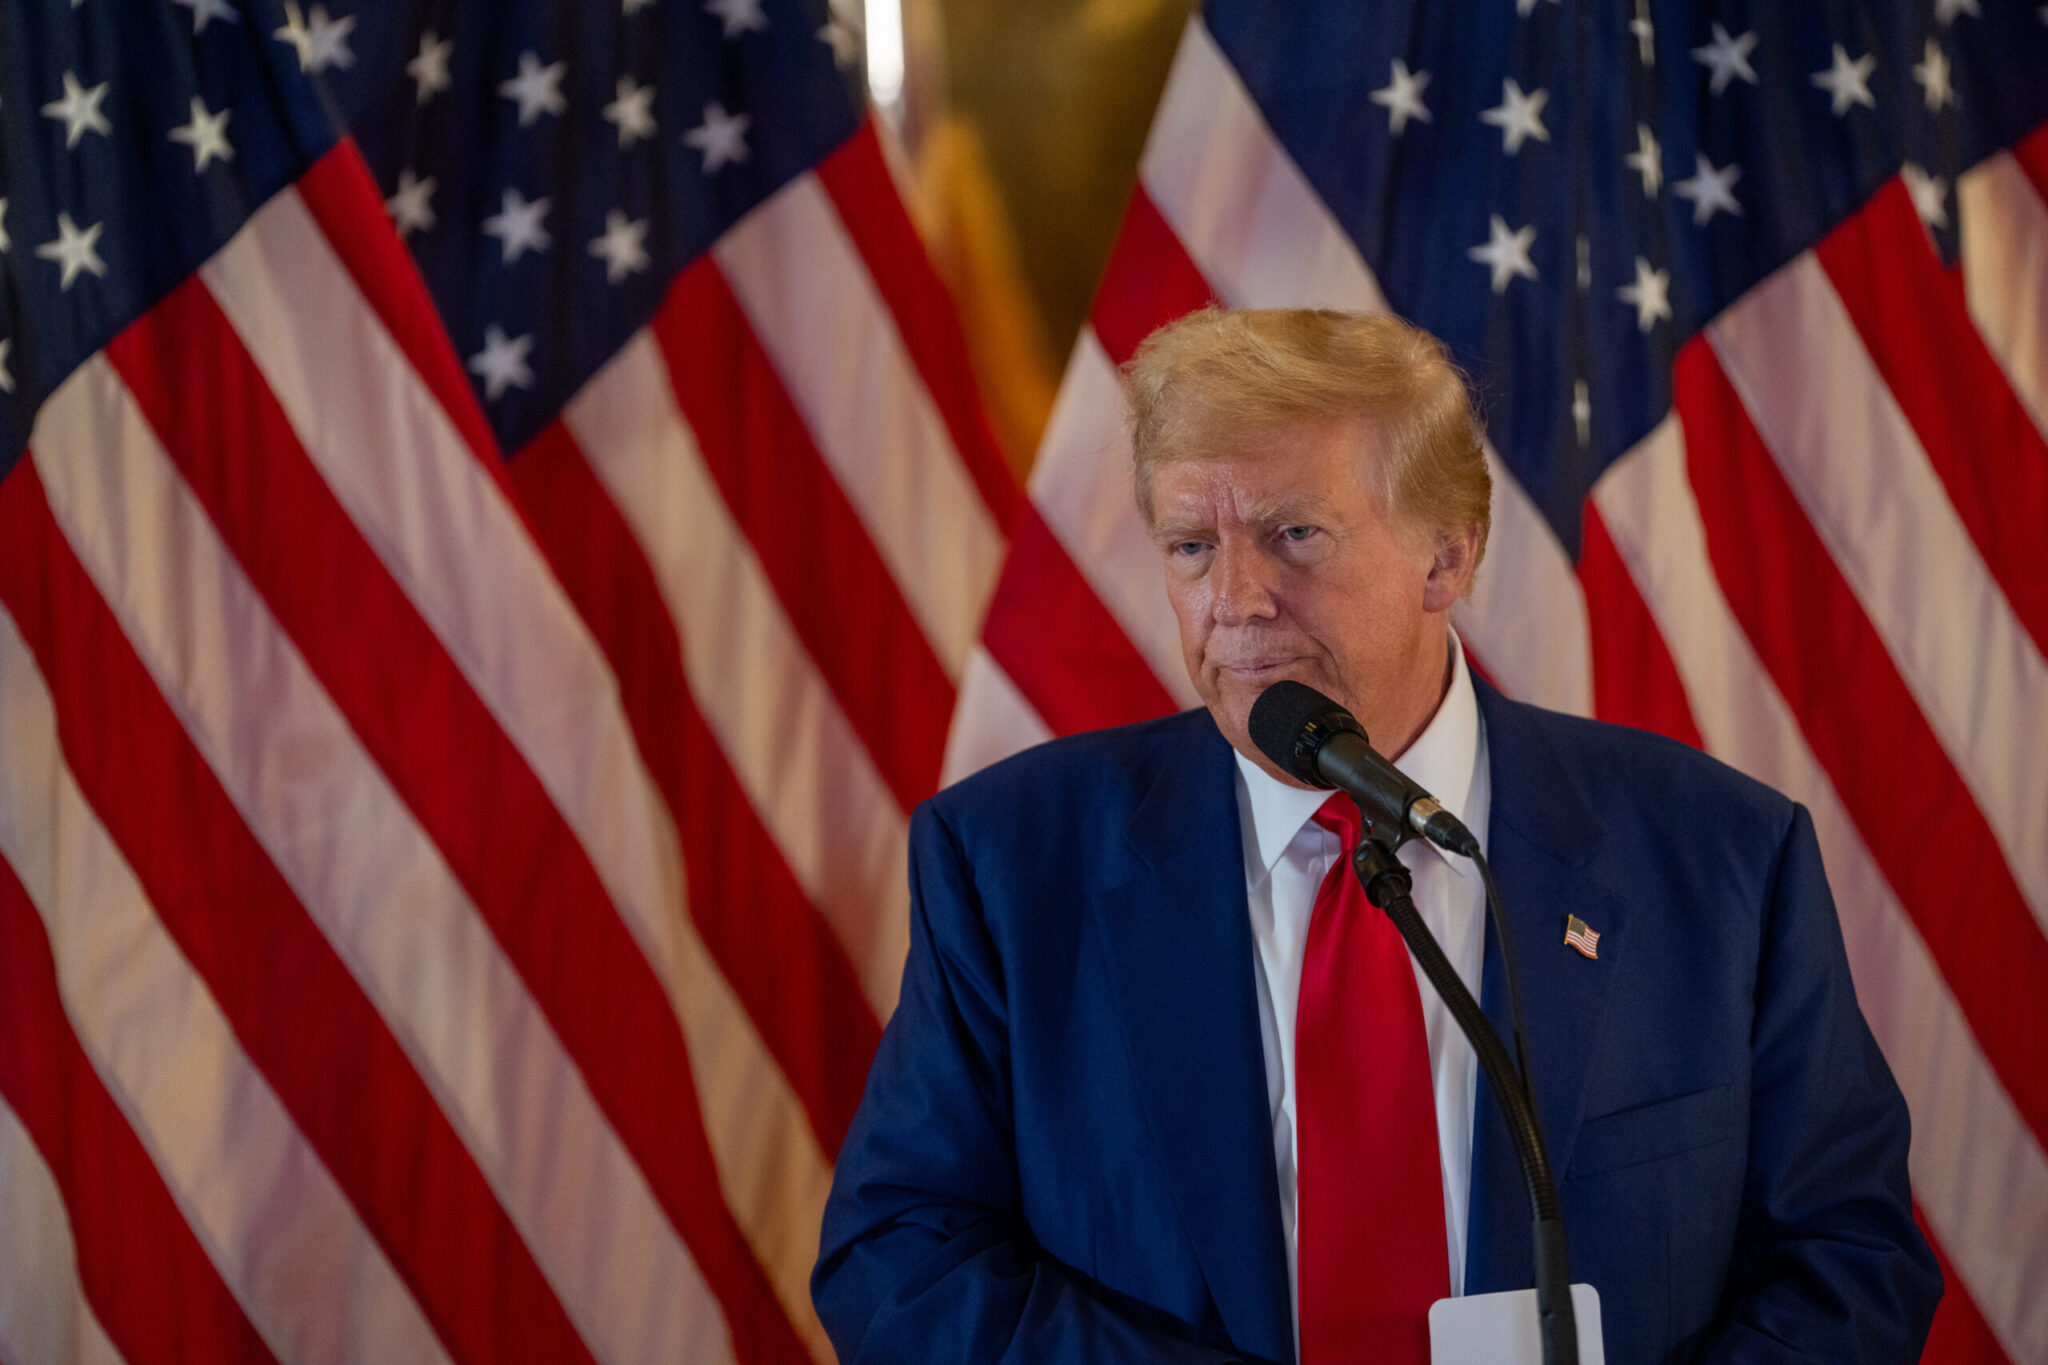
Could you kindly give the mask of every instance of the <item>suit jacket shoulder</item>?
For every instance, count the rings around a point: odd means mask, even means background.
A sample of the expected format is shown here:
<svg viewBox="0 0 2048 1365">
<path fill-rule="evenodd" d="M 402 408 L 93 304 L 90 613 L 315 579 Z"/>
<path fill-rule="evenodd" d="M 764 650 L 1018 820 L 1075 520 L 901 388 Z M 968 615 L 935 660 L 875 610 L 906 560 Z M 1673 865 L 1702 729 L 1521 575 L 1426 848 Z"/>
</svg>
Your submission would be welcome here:
<svg viewBox="0 0 2048 1365">
<path fill-rule="evenodd" d="M 1196 710 L 1134 724 L 1054 739 L 1003 760 L 936 794 L 917 814 L 944 827 L 977 877 L 1002 876 L 1013 870 L 1032 874 L 1040 885 L 1113 886 L 1157 851 L 1141 816 L 1150 808 L 1169 821 L 1176 808 L 1189 817 L 1214 816 L 1233 800 L 1231 751 L 1206 711 Z M 1191 835 L 1192 830 L 1160 829 L 1163 841 Z M 1213 840 L 1214 824 L 1200 836 Z"/>
</svg>

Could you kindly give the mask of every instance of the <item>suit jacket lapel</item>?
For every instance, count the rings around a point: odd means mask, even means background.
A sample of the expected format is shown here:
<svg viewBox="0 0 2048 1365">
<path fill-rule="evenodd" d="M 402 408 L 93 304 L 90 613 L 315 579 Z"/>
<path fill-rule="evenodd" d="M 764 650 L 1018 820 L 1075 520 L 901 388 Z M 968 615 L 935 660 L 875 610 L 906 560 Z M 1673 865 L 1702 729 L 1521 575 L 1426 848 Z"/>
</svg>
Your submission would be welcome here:
<svg viewBox="0 0 2048 1365">
<path fill-rule="evenodd" d="M 1588 870 L 1601 838 L 1597 814 L 1577 789 L 1535 718 L 1475 677 L 1486 734 L 1492 784 L 1488 847 L 1514 943 L 1540 1124 L 1555 1177 L 1563 1179 L 1581 1118 L 1588 1068 L 1597 1046 L 1608 984 L 1627 950 L 1626 903 L 1592 878 Z M 1531 1285 L 1531 1213 L 1512 1143 L 1494 1095 L 1482 1082 L 1475 1107 L 1472 1179 L 1468 1218 L 1466 1293 L 1477 1293 Z M 1482 978 L 1482 1007 L 1512 1052 L 1513 1044 L 1501 944 L 1489 921 Z M 1563 942 L 1566 918 L 1574 913 L 1600 931 L 1597 960 L 1589 960 Z"/>
<path fill-rule="evenodd" d="M 1254 979 L 1254 965 L 1230 750 L 1206 717 L 1190 717 L 1186 730 L 1165 736 L 1155 782 L 1126 827 L 1133 876 L 1096 897 L 1091 910 L 1106 947 L 1141 1100 L 1157 1148 L 1179 1194 L 1179 1210 L 1220 1315 L 1237 1347 L 1271 1360 L 1292 1360 L 1291 1314 Z"/>
</svg>

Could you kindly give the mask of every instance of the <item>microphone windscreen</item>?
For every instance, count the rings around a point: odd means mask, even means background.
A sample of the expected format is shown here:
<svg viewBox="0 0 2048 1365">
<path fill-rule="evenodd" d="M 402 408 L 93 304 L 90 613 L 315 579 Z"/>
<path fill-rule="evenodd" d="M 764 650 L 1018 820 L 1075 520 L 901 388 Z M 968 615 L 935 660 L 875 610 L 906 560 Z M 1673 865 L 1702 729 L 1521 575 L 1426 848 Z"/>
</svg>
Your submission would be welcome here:
<svg viewBox="0 0 2048 1365">
<path fill-rule="evenodd" d="M 1332 713 L 1345 714 L 1340 705 L 1312 687 L 1292 680 L 1283 680 L 1270 685 L 1256 700 L 1248 718 L 1248 734 L 1257 748 L 1278 768 L 1313 786 L 1327 786 L 1314 769 L 1312 754 L 1302 752 L 1296 741 L 1307 724 Z"/>
</svg>

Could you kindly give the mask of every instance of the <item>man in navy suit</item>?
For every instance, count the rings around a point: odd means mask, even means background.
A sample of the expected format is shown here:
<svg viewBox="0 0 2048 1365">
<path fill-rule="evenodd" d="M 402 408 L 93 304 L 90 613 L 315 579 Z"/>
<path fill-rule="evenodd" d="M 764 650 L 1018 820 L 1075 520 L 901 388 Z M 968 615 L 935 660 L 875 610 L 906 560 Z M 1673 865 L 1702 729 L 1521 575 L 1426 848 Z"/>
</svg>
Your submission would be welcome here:
<svg viewBox="0 0 2048 1365">
<path fill-rule="evenodd" d="M 1478 424 L 1461 378 L 1434 340 L 1385 315 L 1208 312 L 1163 329 L 1128 367 L 1139 503 L 1159 547 L 1188 670 L 1207 710 L 1054 742 L 993 767 L 926 802 L 911 824 L 912 940 L 901 996 L 840 1159 L 812 1291 L 842 1361 L 1207 1362 L 1393 1358 L 1391 1342 L 1330 1349 L 1305 1320 L 1326 1311 L 1301 1230 L 1333 1219 L 1297 1164 L 1312 1113 L 1299 1111 L 1318 916 L 1332 916 L 1343 848 L 1311 815 L 1321 798 L 1269 764 L 1246 736 L 1251 702 L 1281 677 L 1308 683 L 1349 707 L 1383 750 L 1479 831 L 1503 893 L 1524 996 L 1531 1071 L 1578 1279 L 1598 1288 L 1609 1361 L 1898 1361 L 1918 1359 L 1942 1282 L 1910 1213 L 1907 1111 L 1858 1009 L 1812 827 L 1804 809 L 1679 743 L 1508 702 L 1469 671 L 1448 619 L 1484 554 L 1488 490 Z M 1429 1095 L 1410 1120 L 1435 1144 L 1444 1224 L 1413 1244 L 1452 1293 L 1530 1286 L 1530 1216 L 1506 1127 L 1427 987 L 1420 994 Z M 1424 917 L 1505 1035 L 1502 957 L 1468 867 L 1417 841 L 1402 848 Z M 1591 928 L 1565 943 L 1568 916 Z"/>
</svg>

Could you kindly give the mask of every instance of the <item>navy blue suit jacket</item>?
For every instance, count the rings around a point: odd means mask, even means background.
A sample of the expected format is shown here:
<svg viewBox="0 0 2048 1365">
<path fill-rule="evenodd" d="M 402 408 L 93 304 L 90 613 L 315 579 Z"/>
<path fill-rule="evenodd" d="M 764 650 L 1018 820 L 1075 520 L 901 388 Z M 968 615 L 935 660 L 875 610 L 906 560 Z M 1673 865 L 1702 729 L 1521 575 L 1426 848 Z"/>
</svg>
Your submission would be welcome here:
<svg viewBox="0 0 2048 1365">
<path fill-rule="evenodd" d="M 1204 711 L 1041 745 L 940 794 L 917 811 L 911 830 L 912 938 L 902 991 L 838 1165 L 812 1291 L 842 1361 L 1292 1361 L 1292 1330 L 1230 749 Z M 1609 1362 L 1917 1360 L 1942 1283 L 1910 1210 L 1906 1108 L 1859 1012 L 1809 816 L 1787 799 L 1678 743 L 1509 702 L 1480 685 L 1494 792 L 1488 846 L 1511 920 L 1542 1127 L 1559 1180 L 1575 1278 L 1600 1289 Z M 1529 1211 L 1505 1125 L 1483 1083 L 1476 1108 L 1466 1287 L 1472 1293 L 1531 1285 Z M 1488 929 L 1483 1005 L 1506 1037 L 1499 944 Z M 1561 943 L 1568 912 L 1601 932 L 1597 961 Z"/>
</svg>

